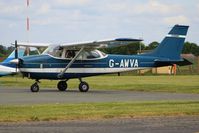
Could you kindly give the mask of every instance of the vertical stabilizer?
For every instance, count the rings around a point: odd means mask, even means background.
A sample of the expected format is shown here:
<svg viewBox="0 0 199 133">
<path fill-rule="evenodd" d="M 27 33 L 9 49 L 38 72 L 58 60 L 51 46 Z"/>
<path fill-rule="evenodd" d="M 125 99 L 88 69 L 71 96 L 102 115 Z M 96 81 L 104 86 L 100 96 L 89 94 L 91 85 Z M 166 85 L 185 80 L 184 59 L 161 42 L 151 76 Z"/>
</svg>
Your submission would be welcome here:
<svg viewBox="0 0 199 133">
<path fill-rule="evenodd" d="M 189 26 L 179 25 L 175 25 L 168 34 L 159 45 L 155 50 L 150 53 L 150 55 L 163 58 L 170 60 L 179 60 L 181 59 L 180 55 L 182 51 L 185 40 Z"/>
</svg>

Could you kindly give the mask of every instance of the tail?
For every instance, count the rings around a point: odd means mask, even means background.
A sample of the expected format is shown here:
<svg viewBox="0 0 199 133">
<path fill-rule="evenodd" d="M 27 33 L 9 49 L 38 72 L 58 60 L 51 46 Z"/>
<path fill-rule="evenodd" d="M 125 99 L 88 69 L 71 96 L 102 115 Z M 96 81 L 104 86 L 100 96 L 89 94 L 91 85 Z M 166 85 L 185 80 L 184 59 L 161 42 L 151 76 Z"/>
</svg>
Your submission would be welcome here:
<svg viewBox="0 0 199 133">
<path fill-rule="evenodd" d="M 178 61 L 182 60 L 180 55 L 182 51 L 185 40 L 185 38 L 187 34 L 189 26 L 179 25 L 175 25 L 172 29 L 159 45 L 155 50 L 148 54 L 149 55 L 160 58 L 163 60 L 172 61 Z"/>
</svg>

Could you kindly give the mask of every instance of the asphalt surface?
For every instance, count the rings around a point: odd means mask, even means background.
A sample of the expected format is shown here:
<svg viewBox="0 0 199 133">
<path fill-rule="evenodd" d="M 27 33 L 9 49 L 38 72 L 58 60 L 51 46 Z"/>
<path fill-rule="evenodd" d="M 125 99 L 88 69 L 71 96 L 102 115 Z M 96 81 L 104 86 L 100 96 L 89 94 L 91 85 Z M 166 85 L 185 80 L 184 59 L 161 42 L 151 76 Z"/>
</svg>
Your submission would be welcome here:
<svg viewBox="0 0 199 133">
<path fill-rule="evenodd" d="M 0 133 L 26 133 L 30 132 L 35 133 L 85 133 L 199 133 L 199 118 L 198 116 L 192 117 L 194 116 L 188 117 L 157 117 L 145 118 L 123 119 L 99 120 L 95 121 L 74 121 L 52 122 L 40 122 L 20 123 L 8 124 L 4 123 L 0 123 Z"/>
<path fill-rule="evenodd" d="M 45 133 L 66 133 L 87 133 L 91 132 L 102 133 L 157 133 L 199 133 L 199 116 L 185 116 L 180 117 L 149 117 L 143 118 L 123 119 L 119 119 L 87 121 L 76 121 L 44 122 L 38 122 L 16 123 L 0 123 L 0 133 L 25 133 L 29 132 L 40 133 L 40 132 Z M 45 88 L 47 89 L 43 89 L 38 93 L 34 93 L 30 92 L 30 90 L 26 88 L 0 87 L 0 105 L 10 105 L 31 104 L 64 103 L 79 103 L 106 102 L 113 102 L 136 101 L 149 101 L 172 100 L 199 100 L 199 94 L 183 94 L 171 93 L 149 92 L 118 91 L 96 90 L 91 90 L 86 93 L 82 93 L 78 91 L 71 90 L 73 91 L 60 92 L 56 90 Z"/>
<path fill-rule="evenodd" d="M 60 92 L 55 89 L 56 90 L 46 88 L 41 90 L 37 93 L 31 93 L 29 89 L 25 88 L 0 87 L 0 105 L 13 105 L 13 104 L 17 105 L 24 104 L 38 104 L 59 103 L 79 103 L 106 102 L 114 102 L 135 101 L 150 101 L 171 100 L 199 100 L 199 94 L 183 94 L 171 93 L 149 92 L 144 92 L 124 91 L 118 91 L 96 90 L 92 90 L 92 89 L 88 92 L 87 93 L 83 93 L 78 91 L 71 91 L 69 90 L 65 92 Z"/>
</svg>

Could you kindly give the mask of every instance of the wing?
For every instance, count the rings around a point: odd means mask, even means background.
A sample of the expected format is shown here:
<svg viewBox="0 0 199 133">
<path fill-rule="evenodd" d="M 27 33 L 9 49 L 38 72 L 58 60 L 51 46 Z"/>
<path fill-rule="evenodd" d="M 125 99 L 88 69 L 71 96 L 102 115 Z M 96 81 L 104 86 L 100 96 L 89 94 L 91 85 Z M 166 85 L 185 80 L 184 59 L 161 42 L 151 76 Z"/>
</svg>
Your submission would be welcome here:
<svg viewBox="0 0 199 133">
<path fill-rule="evenodd" d="M 50 45 L 52 44 L 48 43 L 34 43 L 22 42 L 18 42 L 17 44 L 18 46 L 29 47 L 42 48 L 46 48 Z M 14 45 L 14 43 L 11 44 Z"/>
<path fill-rule="evenodd" d="M 86 49 L 91 49 L 104 48 L 117 47 L 127 45 L 131 43 L 135 43 L 143 41 L 142 39 L 138 39 L 126 38 L 119 38 L 117 39 L 102 40 L 96 41 L 84 42 L 70 43 L 66 43 L 60 44 L 61 47 L 65 47 L 77 49 L 81 49 L 83 47 Z"/>
</svg>

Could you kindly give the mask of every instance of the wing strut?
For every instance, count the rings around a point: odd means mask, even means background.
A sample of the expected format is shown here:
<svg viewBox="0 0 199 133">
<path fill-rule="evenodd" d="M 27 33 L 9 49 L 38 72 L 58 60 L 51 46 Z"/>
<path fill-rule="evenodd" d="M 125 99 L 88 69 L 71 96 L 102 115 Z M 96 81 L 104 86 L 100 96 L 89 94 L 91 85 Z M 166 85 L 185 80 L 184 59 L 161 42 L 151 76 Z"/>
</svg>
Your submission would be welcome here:
<svg viewBox="0 0 199 133">
<path fill-rule="evenodd" d="M 84 49 L 84 47 L 82 47 L 72 60 L 71 60 L 61 73 L 60 72 L 57 76 L 58 78 L 62 78 L 64 74 L 67 70 L 74 62 Z"/>
</svg>

